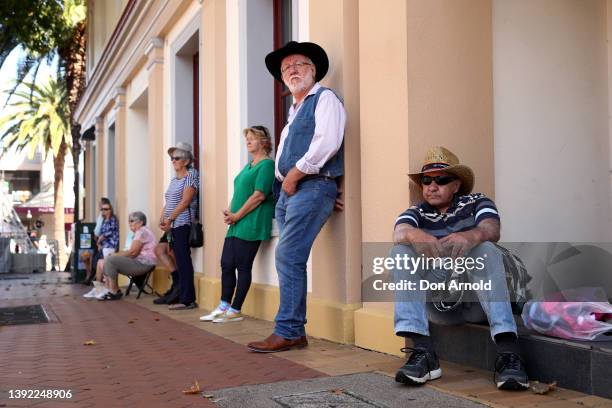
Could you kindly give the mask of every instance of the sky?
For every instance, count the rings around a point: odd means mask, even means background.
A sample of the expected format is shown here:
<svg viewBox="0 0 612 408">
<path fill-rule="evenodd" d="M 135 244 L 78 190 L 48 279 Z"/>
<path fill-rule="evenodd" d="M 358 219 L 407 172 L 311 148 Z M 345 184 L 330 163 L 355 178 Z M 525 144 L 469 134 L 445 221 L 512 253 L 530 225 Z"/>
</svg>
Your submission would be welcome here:
<svg viewBox="0 0 612 408">
<path fill-rule="evenodd" d="M 0 118 L 11 111 L 11 107 L 5 105 L 8 93 L 12 87 L 16 77 L 18 62 L 25 54 L 21 48 L 17 48 L 8 56 L 0 70 Z M 38 72 L 37 81 L 43 83 L 50 78 L 49 77 L 53 76 L 57 67 L 57 58 L 55 58 L 49 66 L 44 61 Z M 30 74 L 26 80 L 31 79 L 31 75 Z"/>
<path fill-rule="evenodd" d="M 4 106 L 6 102 L 7 91 L 11 89 L 13 82 L 16 78 L 17 64 L 20 58 L 24 57 L 24 52 L 20 47 L 11 53 L 5 61 L 0 71 L 0 106 L 3 114 L 5 110 Z M 50 66 L 45 63 L 40 67 L 38 74 L 38 80 L 43 82 L 53 75 L 57 66 L 57 59 L 56 57 Z"/>
</svg>

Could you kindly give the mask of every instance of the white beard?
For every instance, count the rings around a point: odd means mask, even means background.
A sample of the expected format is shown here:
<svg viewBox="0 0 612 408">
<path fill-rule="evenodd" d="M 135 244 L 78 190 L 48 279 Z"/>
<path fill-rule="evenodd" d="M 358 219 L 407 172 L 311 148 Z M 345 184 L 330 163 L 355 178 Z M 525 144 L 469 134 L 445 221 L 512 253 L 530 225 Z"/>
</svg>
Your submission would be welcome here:
<svg viewBox="0 0 612 408">
<path fill-rule="evenodd" d="M 298 81 L 290 79 L 286 84 L 292 94 L 300 93 L 306 90 L 311 88 L 314 84 L 314 77 L 311 75 L 309 75 L 303 79 L 298 80 Z"/>
</svg>

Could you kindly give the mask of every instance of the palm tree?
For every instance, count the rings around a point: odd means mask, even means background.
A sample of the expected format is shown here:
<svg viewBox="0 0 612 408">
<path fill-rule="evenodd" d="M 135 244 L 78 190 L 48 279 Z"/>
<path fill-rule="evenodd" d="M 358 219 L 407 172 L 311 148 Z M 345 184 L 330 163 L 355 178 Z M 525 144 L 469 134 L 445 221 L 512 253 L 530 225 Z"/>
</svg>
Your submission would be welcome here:
<svg viewBox="0 0 612 408">
<path fill-rule="evenodd" d="M 71 144 L 70 117 L 68 109 L 66 85 L 56 79 L 52 79 L 44 84 L 24 83 L 24 89 L 18 88 L 14 95 L 13 102 L 8 104 L 8 113 L 0 118 L 0 139 L 3 143 L 4 148 L 3 155 L 8 150 L 14 148 L 19 152 L 25 149 L 31 159 L 39 148 L 43 152 L 45 159 L 50 152 L 53 154 L 54 168 L 54 239 L 58 240 L 60 265 L 65 265 L 66 259 L 65 250 L 63 176 L 66 153 Z"/>
<path fill-rule="evenodd" d="M 55 57 L 59 57 L 57 77 L 61 79 L 55 83 L 54 88 L 61 84 L 68 94 L 63 97 L 65 113 L 61 118 L 70 120 L 64 127 L 67 131 L 59 145 L 50 147 L 54 151 L 55 183 L 55 201 L 54 205 L 56 218 L 55 235 L 61 238 L 60 244 L 64 242 L 63 223 L 63 173 L 66 149 L 72 144 L 72 154 L 74 166 L 75 222 L 79 216 L 79 177 L 78 173 L 80 150 L 80 125 L 74 121 L 72 115 L 81 97 L 85 87 L 85 78 L 86 58 L 85 43 L 86 11 L 85 0 L 1 0 L 0 5 L 0 68 L 12 50 L 20 47 L 25 52 L 17 65 L 15 86 L 9 92 L 7 103 L 14 94 L 23 104 L 25 93 L 15 91 L 24 89 L 23 85 L 29 87 L 28 100 L 33 100 L 40 66 L 44 62 L 50 63 Z M 63 249 L 60 258 L 60 267 L 65 266 Z M 29 83 L 25 83 L 25 78 L 33 78 Z M 70 143 L 69 132 L 74 143 Z M 61 225 L 57 217 L 62 219 Z"/>
</svg>

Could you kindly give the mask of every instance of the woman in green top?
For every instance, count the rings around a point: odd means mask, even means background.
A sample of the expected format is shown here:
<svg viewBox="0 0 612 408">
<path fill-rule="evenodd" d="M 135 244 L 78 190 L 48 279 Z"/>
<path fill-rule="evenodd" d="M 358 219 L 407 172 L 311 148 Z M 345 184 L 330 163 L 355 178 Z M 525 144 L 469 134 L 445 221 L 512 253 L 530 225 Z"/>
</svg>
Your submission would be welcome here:
<svg viewBox="0 0 612 408">
<path fill-rule="evenodd" d="M 211 321 L 217 323 L 242 320 L 241 308 L 250 287 L 252 266 L 261 241 L 270 239 L 272 219 L 274 212 L 274 204 L 272 193 L 275 167 L 274 161 L 268 157 L 272 149 L 272 142 L 268 129 L 263 126 L 254 126 L 244 130 L 247 150 L 253 158 L 234 179 L 234 191 L 229 210 L 224 210 L 224 220 L 229 227 L 224 243 L 221 259 L 222 279 L 222 292 L 220 305 L 209 314 L 201 317 L 200 321 Z"/>
</svg>

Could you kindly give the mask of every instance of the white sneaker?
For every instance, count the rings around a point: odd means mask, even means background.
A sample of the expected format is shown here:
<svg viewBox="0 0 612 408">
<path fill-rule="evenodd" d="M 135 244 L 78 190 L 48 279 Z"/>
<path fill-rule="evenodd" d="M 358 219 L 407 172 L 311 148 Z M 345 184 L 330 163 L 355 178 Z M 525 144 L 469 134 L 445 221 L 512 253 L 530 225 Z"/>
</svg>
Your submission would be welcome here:
<svg viewBox="0 0 612 408">
<path fill-rule="evenodd" d="M 239 321 L 243 320 L 244 318 L 241 312 L 236 312 L 228 310 L 224 313 L 224 314 L 213 320 L 213 323 L 223 323 Z"/>
<path fill-rule="evenodd" d="M 224 314 L 226 310 L 221 309 L 218 307 L 211 312 L 211 313 L 200 317 L 200 321 L 213 321 Z"/>
<path fill-rule="evenodd" d="M 96 297 L 98 293 L 98 289 L 99 288 L 95 287 L 88 292 L 82 295 L 84 299 L 85 298 L 88 299 L 92 299 Z"/>
<path fill-rule="evenodd" d="M 103 289 L 99 289 L 97 295 L 94 297 L 99 300 L 103 298 L 110 291 L 106 288 L 101 288 Z"/>
</svg>

